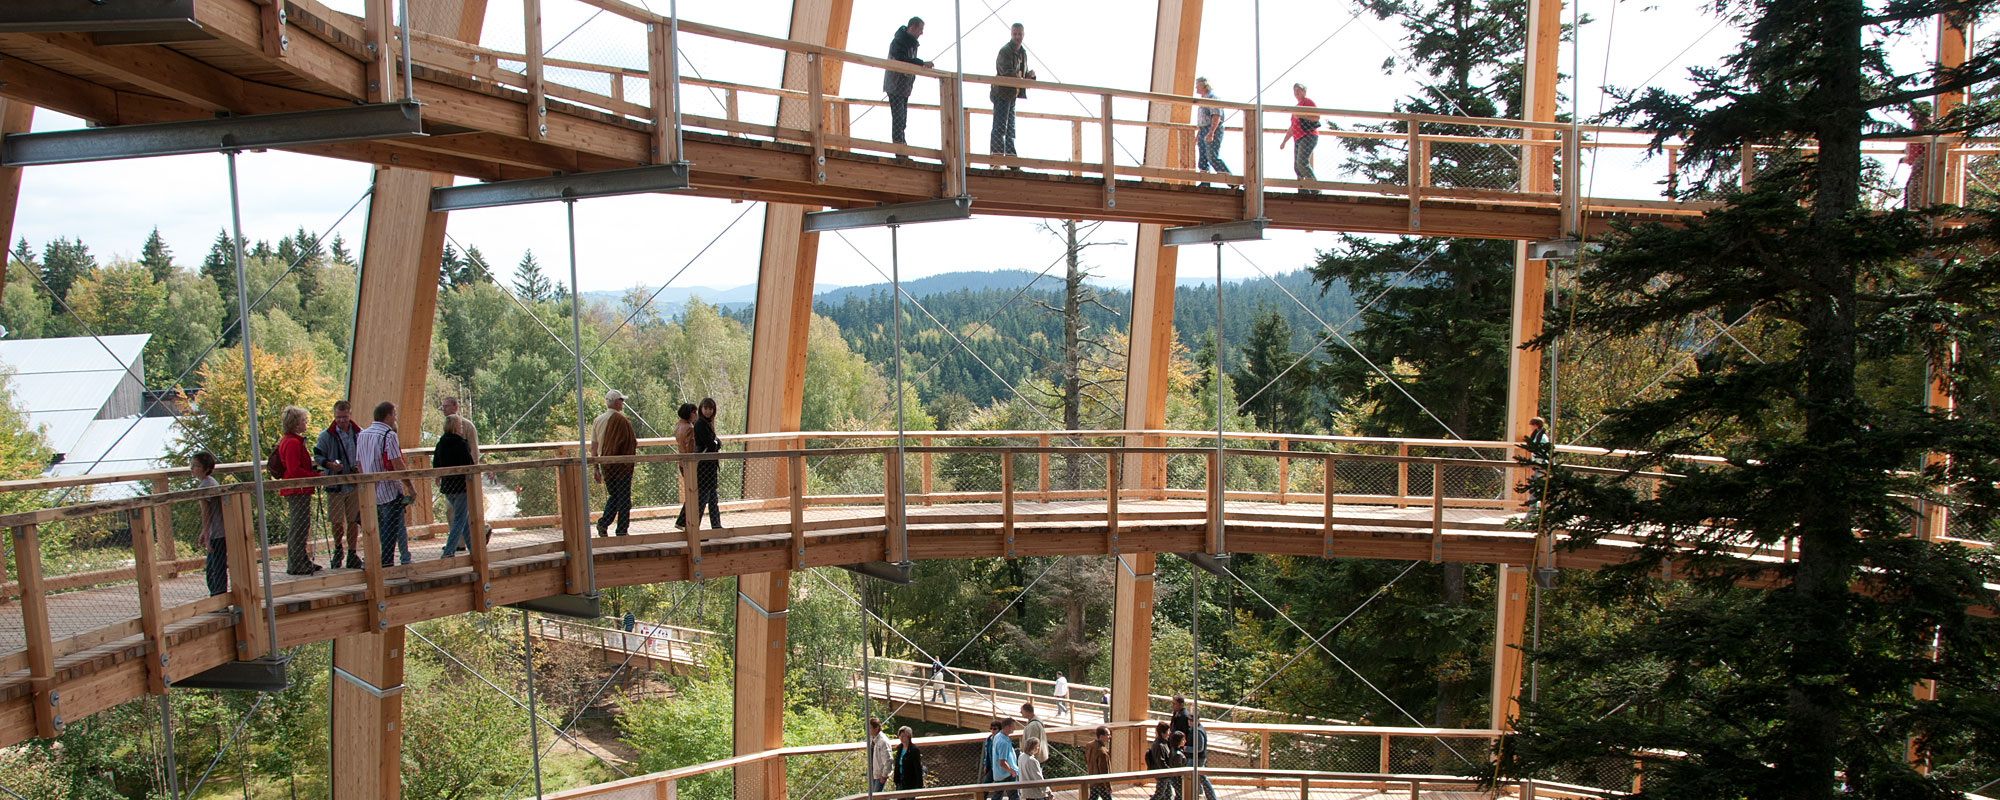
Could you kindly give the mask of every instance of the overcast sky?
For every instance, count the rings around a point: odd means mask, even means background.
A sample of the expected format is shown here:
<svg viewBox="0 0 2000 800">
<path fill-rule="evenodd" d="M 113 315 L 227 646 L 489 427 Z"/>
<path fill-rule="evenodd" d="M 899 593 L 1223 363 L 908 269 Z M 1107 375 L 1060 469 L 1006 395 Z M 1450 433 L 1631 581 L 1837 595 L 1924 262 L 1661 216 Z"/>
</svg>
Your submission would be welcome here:
<svg viewBox="0 0 2000 800">
<path fill-rule="evenodd" d="M 16 233 L 39 245 L 56 236 L 82 237 L 100 258 L 135 256 L 148 231 L 157 225 L 183 264 L 197 262 L 228 219 L 228 184 L 222 155 L 30 168 L 25 175 Z M 714 240 L 674 285 L 724 288 L 754 282 L 763 207 L 715 199 L 645 196 L 584 201 L 578 205 L 578 276 L 585 292 L 664 282 Z M 1342 1 L 1262 0 L 1262 69 L 1269 103 L 1289 103 L 1289 83 L 1303 81 L 1323 107 L 1385 110 L 1419 85 L 1401 66 L 1385 74 L 1384 60 L 1400 57 L 1400 30 Z M 1137 89 L 1147 88 L 1154 5 L 1143 0 L 963 0 L 967 72 L 989 73 L 1007 23 L 1022 22 L 1042 80 Z M 1714 63 L 1735 46 L 1738 32 L 1700 13 L 1698 4 L 1583 0 L 1573 8 L 1591 20 L 1562 52 L 1563 70 L 1578 74 L 1574 105 L 1587 119 L 1603 107 L 1602 86 L 1683 86 L 1686 66 Z M 254 153 L 240 157 L 246 235 L 272 240 L 300 228 L 339 231 L 357 252 L 365 225 L 366 205 L 334 225 L 368 187 L 368 165 L 283 153 Z M 1060 245 L 1031 220 L 997 217 L 903 229 L 901 267 L 907 278 L 963 269 L 1043 269 L 1060 255 Z M 557 279 L 567 279 L 564 209 L 558 204 L 454 213 L 449 235 L 462 245 L 477 245 L 505 275 L 528 248 Z M 1256 37 L 1249 0 L 1210 1 L 1203 21 L 1199 68 L 1224 99 L 1249 100 L 1254 92 Z M 634 25 L 567 0 L 543 0 L 550 56 L 643 67 Z M 856 0 L 849 50 L 882 56 L 897 24 L 914 13 L 931 21 L 920 54 L 946 68 L 953 64 L 953 4 L 948 0 Z M 769 51 L 688 36 L 683 71 L 721 80 L 772 85 L 780 67 Z M 888 269 L 888 234 L 862 230 L 823 242 L 817 281 L 846 286 L 883 280 L 864 258 Z M 1273 232 L 1269 241 L 1240 248 L 1257 266 L 1230 254 L 1223 269 L 1232 278 L 1297 269 L 1336 239 L 1332 233 Z M 680 11 L 687 19 L 780 37 L 787 35 L 787 0 L 681 0 Z M 1659 166 L 1606 162 L 1590 185 L 1598 196 L 1653 197 Z M 1022 121 L 1019 148 L 1023 156 L 1068 157 L 1068 123 Z M 520 0 L 491 0 L 484 43 L 517 52 L 521 44 Z M 1131 248 L 1092 248 L 1091 259 L 1106 280 L 1130 281 Z M 1092 114 L 1068 94 L 1038 91 L 1022 102 L 1022 110 Z M 850 68 L 841 91 L 848 96 L 879 97 L 880 71 Z M 855 123 L 856 135 L 886 139 L 886 112 L 875 112 Z M 718 101 L 690 88 L 682 96 L 688 113 L 716 113 Z M 935 125 L 913 112 L 912 143 L 934 145 Z M 35 120 L 37 130 L 76 128 L 78 120 L 42 111 Z M 1333 178 L 1339 154 L 1332 146 L 1320 149 L 1318 175 Z M 1133 225 L 1105 225 L 1098 240 L 1133 240 Z M 1212 261 L 1183 260 L 1182 275 L 1212 274 Z M 978 118 L 971 136 L 973 152 L 985 152 L 986 124 Z M 1143 147 L 1137 131 L 1120 131 L 1120 145 L 1135 154 Z M 916 101 L 935 101 L 936 82 L 920 81 Z M 336 9 L 358 13 L 361 0 L 327 0 Z M 1910 40 L 1911 52 L 1928 53 L 1930 33 Z M 1241 141 L 1230 137 L 1224 157 L 1240 162 Z M 745 118 L 773 111 L 745 100 Z M 1271 151 L 1271 162 L 1288 166 L 1289 154 Z M 666 0 L 645 0 L 655 11 L 666 12 Z"/>
</svg>

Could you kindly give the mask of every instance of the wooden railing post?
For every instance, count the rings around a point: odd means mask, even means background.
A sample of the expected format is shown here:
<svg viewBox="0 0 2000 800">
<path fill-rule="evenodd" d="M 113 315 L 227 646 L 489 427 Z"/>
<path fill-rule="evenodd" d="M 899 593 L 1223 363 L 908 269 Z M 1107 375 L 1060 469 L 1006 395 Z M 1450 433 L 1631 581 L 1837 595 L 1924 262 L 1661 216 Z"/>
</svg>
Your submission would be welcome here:
<svg viewBox="0 0 2000 800">
<path fill-rule="evenodd" d="M 37 734 L 45 738 L 59 734 L 63 727 L 59 704 L 60 696 L 53 688 L 55 658 L 38 543 L 38 530 L 35 524 L 13 527 L 13 544 L 21 602 L 21 611 L 28 662 L 29 682 L 33 697 L 33 711 Z"/>
<path fill-rule="evenodd" d="M 1407 499 L 1409 495 L 1409 469 L 1410 445 L 1406 442 L 1398 444 L 1397 487 L 1396 508 L 1407 508 Z"/>
<path fill-rule="evenodd" d="M 412 538 L 436 539 L 435 522 L 435 480 L 427 477 L 412 479 L 413 497 L 407 527 L 421 529 L 422 533 L 421 537 L 412 536 Z M 409 459 L 409 466 L 413 469 L 427 469 L 431 467 L 429 454 L 413 453 Z"/>
<path fill-rule="evenodd" d="M 1444 464 L 1433 464 L 1433 473 L 1432 480 L 1433 486 L 1431 522 L 1432 526 L 1432 544 L 1431 563 L 1441 563 L 1444 557 L 1443 548 L 1443 468 Z"/>
<path fill-rule="evenodd" d="M 1103 208 L 1116 208 L 1115 163 L 1115 145 L 1113 121 L 1113 98 L 1108 93 L 1101 96 L 1101 173 L 1103 180 Z"/>
<path fill-rule="evenodd" d="M 699 497 L 699 464 L 692 459 L 681 463 L 685 542 L 686 571 L 690 580 L 702 581 L 702 545 L 701 526 L 703 509 Z"/>
<path fill-rule="evenodd" d="M 164 504 L 151 508 L 153 530 L 159 545 L 158 555 L 160 560 L 167 565 L 167 578 L 179 577 L 180 572 L 177 566 L 177 543 L 173 531 L 171 506 Z M 154 477 L 150 482 L 151 489 L 154 494 L 163 494 L 171 490 L 166 476 Z"/>
<path fill-rule="evenodd" d="M 898 449 L 884 452 L 884 498 L 883 502 L 885 529 L 884 558 L 891 563 L 899 563 L 907 560 L 903 538 L 897 535 L 905 512 L 906 499 L 903 489 L 903 470 L 902 453 Z"/>
<path fill-rule="evenodd" d="M 263 617 L 263 592 L 258 568 L 259 558 L 268 558 L 268 554 L 256 547 L 253 499 L 246 491 L 223 496 L 223 520 L 232 593 L 240 612 L 237 627 L 237 658 L 241 660 L 267 655 L 272 651 Z"/>
<path fill-rule="evenodd" d="M 1071 160 L 1075 167 L 1069 172 L 1073 176 L 1080 176 L 1083 160 L 1083 120 L 1074 118 L 1071 122 Z"/>
<path fill-rule="evenodd" d="M 368 100 L 375 103 L 391 101 L 395 91 L 395 64 L 396 58 L 391 42 L 391 32 L 395 27 L 390 0 L 369 0 L 364 7 L 364 34 L 371 57 L 366 70 L 366 91 Z"/>
<path fill-rule="evenodd" d="M 1287 501 L 1287 494 L 1289 483 L 1289 458 L 1281 455 L 1278 459 L 1278 473 L 1277 502 L 1283 506 Z M 1276 442 L 1281 453 L 1289 451 L 1289 439 L 1280 439 Z"/>
<path fill-rule="evenodd" d="M 1408 228 L 1412 231 L 1419 230 L 1421 203 L 1423 192 L 1423 176 L 1425 159 L 1424 150 L 1424 143 L 1420 137 L 1420 124 L 1413 116 L 1407 119 L 1406 179 L 1408 184 Z"/>
<path fill-rule="evenodd" d="M 1389 772 L 1390 757 L 1391 753 L 1390 736 L 1385 733 L 1380 736 L 1379 747 L 1379 757 L 1378 772 L 1384 774 Z"/>
<path fill-rule="evenodd" d="M 1322 558 L 1333 558 L 1334 517 L 1335 495 L 1335 476 L 1337 457 L 1329 452 L 1323 459 L 1323 553 Z"/>
<path fill-rule="evenodd" d="M 671 27 L 662 21 L 655 21 L 647 24 L 648 44 L 648 77 L 652 129 L 651 148 L 655 164 L 672 164 L 682 160 L 679 150 L 679 138 L 674 130 L 677 111 L 672 83 L 675 71 L 671 59 L 676 58 L 676 46 Z M 729 116 L 734 119 L 734 91 L 730 90 Z"/>
<path fill-rule="evenodd" d="M 1001 532 L 1004 556 L 1010 558 L 1014 557 L 1015 525 L 1014 478 L 1013 453 L 1001 452 L 1001 466 L 1002 524 Z"/>
<path fill-rule="evenodd" d="M 1261 153 L 1262 121 L 1260 116 L 1250 110 L 1243 114 L 1244 124 L 1244 174 L 1245 179 L 1244 208 L 1245 218 L 1261 217 L 1264 186 Z"/>
<path fill-rule="evenodd" d="M 1207 509 L 1208 521 L 1206 541 L 1206 552 L 1212 554 L 1223 553 L 1223 529 L 1224 495 L 1225 489 L 1221 472 L 1222 466 L 1218 453 L 1211 451 L 1206 453 L 1208 481 L 1207 492 Z"/>
<path fill-rule="evenodd" d="M 540 141 L 547 137 L 547 102 L 544 78 L 543 60 L 541 0 L 522 0 L 524 9 L 525 55 L 526 80 L 528 84 L 528 115 L 526 135 L 532 141 Z"/>
<path fill-rule="evenodd" d="M 960 168 L 964 162 L 965 154 L 958 146 L 965 123 L 965 116 L 962 112 L 962 101 L 959 94 L 961 88 L 955 80 L 941 80 L 940 85 L 940 147 L 943 165 L 942 178 L 943 197 L 958 197 L 966 194 L 960 178 Z"/>
<path fill-rule="evenodd" d="M 475 575 L 472 590 L 474 608 L 483 611 L 491 611 L 492 605 L 489 595 L 491 575 L 482 471 L 465 475 L 465 499 L 468 522 L 468 547 Z"/>
<path fill-rule="evenodd" d="M 376 633 L 387 628 L 383 616 L 387 595 L 384 586 L 382 555 L 385 550 L 382 545 L 375 481 L 359 483 L 355 488 L 357 509 L 361 520 L 358 546 L 365 549 L 362 558 L 366 590 L 364 607 L 369 631 Z M 232 538 L 229 545 L 232 565 L 236 551 L 236 539 Z M 236 579 L 232 569 L 232 582 Z"/>
<path fill-rule="evenodd" d="M 1038 444 L 1042 449 L 1038 456 L 1038 484 L 1039 502 L 1046 503 L 1050 501 L 1050 470 L 1051 456 L 1048 450 L 1050 443 L 1050 437 L 1045 434 L 1038 436 Z"/>
<path fill-rule="evenodd" d="M 165 694 L 168 677 L 166 671 L 166 644 L 157 563 L 158 544 L 155 540 L 153 507 L 134 510 L 130 515 L 130 521 L 136 580 L 140 605 L 139 613 L 142 630 L 149 648 L 144 660 L 149 694 Z"/>
<path fill-rule="evenodd" d="M 728 122 L 739 122 L 738 92 L 735 88 L 725 89 L 725 115 Z M 740 136 L 732 130 L 728 135 L 733 136 Z"/>
<path fill-rule="evenodd" d="M 1119 454 L 1112 454 L 1106 458 L 1107 477 L 1106 482 L 1106 553 L 1115 556 L 1119 553 L 1119 502 L 1123 456 Z"/>
<path fill-rule="evenodd" d="M 826 183 L 826 133 L 822 67 L 816 54 L 808 53 L 806 57 L 807 63 L 808 105 L 808 119 L 810 143 L 809 181 L 815 185 Z"/>
<path fill-rule="evenodd" d="M 585 478 L 580 465 L 572 461 L 557 466 L 558 513 L 564 537 L 564 549 L 568 556 L 565 562 L 564 593 L 579 593 L 586 590 L 583 559 L 591 526 L 591 510 L 584 501 L 581 483 Z M 573 459 L 577 456 L 573 445 L 558 449 L 561 458 Z M 692 474 L 690 470 L 683 473 L 685 488 L 687 475 Z"/>
<path fill-rule="evenodd" d="M 929 506 L 933 504 L 932 495 L 934 487 L 933 464 L 933 453 L 925 452 L 920 455 L 920 464 L 921 474 L 920 479 L 923 505 Z M 929 437 L 923 437 L 919 440 L 924 446 L 929 447 L 935 445 L 935 440 Z"/>
<path fill-rule="evenodd" d="M 795 455 L 788 458 L 790 510 L 790 534 L 791 538 L 790 555 L 791 569 L 801 569 L 806 547 L 804 518 L 805 512 L 805 492 L 806 474 L 805 455 Z"/>
</svg>

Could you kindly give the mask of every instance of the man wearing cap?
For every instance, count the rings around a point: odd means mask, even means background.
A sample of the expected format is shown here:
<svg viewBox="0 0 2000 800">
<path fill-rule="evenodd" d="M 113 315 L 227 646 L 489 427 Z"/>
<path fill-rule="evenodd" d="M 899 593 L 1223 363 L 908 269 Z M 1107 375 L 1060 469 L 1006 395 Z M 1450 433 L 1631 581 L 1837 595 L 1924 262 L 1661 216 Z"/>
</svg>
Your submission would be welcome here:
<svg viewBox="0 0 2000 800">
<path fill-rule="evenodd" d="M 607 409 L 592 422 L 592 435 L 589 445 L 592 458 L 636 455 L 636 435 L 630 421 L 622 412 L 625 396 L 615 389 L 607 392 L 605 398 Z M 630 523 L 631 485 L 634 466 L 629 463 L 614 464 L 594 464 L 594 477 L 606 487 L 605 508 L 596 523 L 599 536 L 607 536 L 615 515 L 618 536 L 627 535 Z"/>
</svg>

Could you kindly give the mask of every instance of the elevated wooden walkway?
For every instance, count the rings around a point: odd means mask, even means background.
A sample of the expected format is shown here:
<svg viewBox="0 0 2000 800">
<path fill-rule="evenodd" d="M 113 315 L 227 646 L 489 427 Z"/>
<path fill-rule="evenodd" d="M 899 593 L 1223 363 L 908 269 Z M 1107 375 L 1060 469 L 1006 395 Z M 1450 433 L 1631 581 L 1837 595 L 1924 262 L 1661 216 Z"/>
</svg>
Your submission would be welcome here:
<svg viewBox="0 0 2000 800">
<path fill-rule="evenodd" d="M 1502 443 L 1231 434 L 1270 449 L 1166 446 L 1199 441 L 1194 431 L 929 433 L 913 442 L 973 441 L 979 444 L 912 446 L 899 464 L 895 447 L 850 445 L 878 441 L 883 434 L 793 434 L 736 438 L 751 447 L 789 448 L 719 453 L 725 530 L 674 528 L 690 458 L 662 451 L 669 443 L 649 440 L 642 455 L 599 461 L 631 463 L 636 471 L 635 519 L 629 536 L 595 537 L 581 499 L 578 463 L 560 443 L 490 447 L 487 465 L 410 471 L 424 492 L 438 476 L 474 474 L 473 530 L 497 529 L 490 542 L 476 535 L 468 553 L 440 559 L 437 538 L 417 541 L 411 565 L 330 570 L 313 576 L 271 575 L 276 641 L 269 641 L 251 488 L 247 482 L 0 516 L 0 526 L 12 529 L 17 574 L 0 587 L 0 744 L 13 743 L 228 661 L 335 637 L 600 588 L 854 564 L 965 558 L 1203 552 L 1545 565 L 1587 569 L 1626 560 L 1634 544 L 1614 538 L 1581 549 L 1562 549 L 1560 531 L 1541 537 L 1523 521 L 1509 487 L 1525 477 Z M 193 503 L 220 500 L 230 551 L 230 593 L 209 598 L 197 559 L 174 559 L 175 529 L 185 541 L 194 523 Z M 172 472 L 17 482 L 0 490 L 88 485 L 127 479 L 160 481 Z M 267 489 L 355 482 L 351 476 L 267 483 Z M 1788 553 L 1745 546 L 1741 557 L 1779 565 Z M 412 514 L 419 535 L 439 536 L 426 514 Z M 283 572 L 284 547 L 272 547 L 273 573 Z M 364 512 L 363 542 L 373 541 L 373 515 Z M 1128 438 L 1155 446 L 1092 446 Z M 276 511 L 269 529 L 279 538 L 283 511 Z M 44 550 L 42 537 L 68 544 Z"/>
<path fill-rule="evenodd" d="M 302 146 L 300 152 L 499 181 L 685 161 L 694 195 L 842 208 L 970 195 L 976 213 L 1186 225 L 1263 217 L 1279 228 L 1541 240 L 1601 229 L 1610 222 L 1698 213 L 1712 204 L 1674 202 L 1662 197 L 1593 198 L 1566 191 L 1526 191 L 1513 179 L 1468 186 L 1456 165 L 1481 159 L 1554 164 L 1562 186 L 1580 186 L 1578 165 L 1599 150 L 1636 151 L 1651 138 L 1645 132 L 1606 127 L 1319 108 L 1324 137 L 1367 139 L 1406 153 L 1401 178 L 1381 183 L 1295 180 L 1265 152 L 1286 127 L 1292 107 L 1225 100 L 1205 101 L 1236 118 L 1229 140 L 1242 146 L 1243 175 L 1212 175 L 1195 171 L 1193 126 L 1184 121 L 1197 98 L 1116 88 L 1033 81 L 1036 103 L 1019 114 L 1029 152 L 1019 157 L 975 154 L 965 145 L 979 116 L 988 85 L 1031 85 L 1018 80 L 948 72 L 665 16 L 616 0 L 543 0 L 544 14 L 570 4 L 592 13 L 592 50 L 620 54 L 593 62 L 510 52 L 420 30 L 404 39 L 391 21 L 336 12 L 314 0 L 192 0 L 191 32 L 153 44 L 128 33 L 115 46 L 89 33 L 0 33 L 0 95 L 110 126 L 322 109 L 415 99 L 429 136 Z M 781 54 L 796 65 L 817 64 L 804 84 L 687 78 L 676 53 L 685 38 L 734 53 Z M 882 70 L 915 74 L 919 85 L 908 145 L 886 141 L 879 94 L 842 95 L 842 67 L 854 73 L 854 85 L 874 87 Z M 1070 145 L 1055 152 L 1034 151 L 1032 143 L 1053 139 Z M 772 122 L 750 121 L 745 106 L 777 113 Z M 1321 172 L 1336 173 L 1328 154 Z M 539 29 L 521 39 L 540 43 Z"/>
</svg>

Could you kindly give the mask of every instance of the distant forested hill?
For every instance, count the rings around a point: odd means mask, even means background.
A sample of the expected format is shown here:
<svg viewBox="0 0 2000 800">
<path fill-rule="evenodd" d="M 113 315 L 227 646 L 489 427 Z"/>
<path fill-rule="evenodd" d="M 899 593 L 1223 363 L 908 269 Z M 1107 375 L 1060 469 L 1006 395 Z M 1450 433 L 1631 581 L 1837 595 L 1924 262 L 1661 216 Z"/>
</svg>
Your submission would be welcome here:
<svg viewBox="0 0 2000 800">
<path fill-rule="evenodd" d="M 1019 385 L 1024 378 L 1053 375 L 1061 344 L 1061 317 L 1043 306 L 1060 307 L 1062 282 L 1056 274 L 1039 279 L 1024 294 L 1019 291 L 1036 276 L 1026 270 L 943 274 L 906 282 L 906 291 L 943 325 L 968 343 L 964 350 L 921 312 L 912 309 L 904 331 L 906 368 L 913 381 L 942 359 L 933 372 L 915 384 L 927 402 L 947 393 L 959 393 L 979 406 L 1011 396 L 1006 384 Z M 1273 308 L 1285 317 L 1295 331 L 1293 350 L 1304 352 L 1325 334 L 1318 321 L 1284 293 L 1288 290 L 1329 324 L 1343 324 L 1355 306 L 1343 285 L 1322 294 L 1307 272 L 1300 271 L 1276 275 L 1276 283 L 1260 278 L 1223 284 L 1224 368 L 1232 368 L 1255 316 Z M 836 322 L 851 348 L 886 369 L 894 350 L 889 328 L 889 286 L 882 284 L 837 289 L 818 295 L 815 312 Z M 1213 282 L 1180 285 L 1175 302 L 1175 327 L 1188 350 L 1197 350 L 1217 327 Z M 1087 337 L 1125 336 L 1131 301 L 1129 291 L 1098 287 L 1100 306 L 1086 307 Z"/>
</svg>

